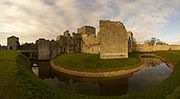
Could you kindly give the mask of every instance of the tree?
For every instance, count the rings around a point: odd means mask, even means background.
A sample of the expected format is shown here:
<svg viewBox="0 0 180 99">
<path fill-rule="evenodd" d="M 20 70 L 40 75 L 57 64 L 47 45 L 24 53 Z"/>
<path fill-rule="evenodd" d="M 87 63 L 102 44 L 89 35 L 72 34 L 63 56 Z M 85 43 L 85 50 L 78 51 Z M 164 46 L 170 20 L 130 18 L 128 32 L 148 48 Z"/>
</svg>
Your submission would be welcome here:
<svg viewBox="0 0 180 99">
<path fill-rule="evenodd" d="M 133 46 L 136 46 L 137 44 L 137 42 L 135 38 L 133 38 Z"/>
<path fill-rule="evenodd" d="M 150 38 L 150 40 L 145 40 L 144 43 L 152 46 L 155 45 L 169 45 L 166 43 L 161 41 L 161 40 L 154 37 Z"/>
</svg>

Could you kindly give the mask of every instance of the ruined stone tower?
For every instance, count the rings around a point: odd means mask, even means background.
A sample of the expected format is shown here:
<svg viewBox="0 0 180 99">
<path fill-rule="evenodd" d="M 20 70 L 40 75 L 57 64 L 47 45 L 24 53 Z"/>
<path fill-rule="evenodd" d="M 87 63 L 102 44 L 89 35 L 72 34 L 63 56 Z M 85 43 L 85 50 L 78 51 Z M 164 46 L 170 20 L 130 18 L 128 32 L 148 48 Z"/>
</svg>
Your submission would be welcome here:
<svg viewBox="0 0 180 99">
<path fill-rule="evenodd" d="M 97 29 L 92 26 L 84 26 L 80 28 L 79 27 L 77 32 L 82 34 L 83 35 L 89 35 L 87 36 L 91 35 L 95 35 L 96 31 L 96 30 Z"/>
<path fill-rule="evenodd" d="M 100 30 L 98 35 L 100 36 L 100 58 L 104 59 L 121 58 L 128 58 L 128 45 L 127 34 L 124 24 L 119 21 L 100 20 Z"/>
<path fill-rule="evenodd" d="M 50 58 L 50 45 L 49 41 L 41 38 L 41 40 L 40 38 L 37 42 L 38 46 L 38 60 L 49 60 Z"/>
<path fill-rule="evenodd" d="M 95 28 L 91 26 L 84 26 L 80 28 L 78 28 L 78 33 L 81 34 L 82 39 L 81 46 L 81 52 L 86 53 L 96 54 L 99 53 L 99 48 L 100 48 L 98 40 L 96 36 L 96 28 Z"/>
<path fill-rule="evenodd" d="M 72 38 L 74 42 L 73 44 L 74 46 L 74 52 L 81 52 L 81 44 L 82 38 L 80 33 L 74 33 L 73 31 L 72 36 Z"/>
<path fill-rule="evenodd" d="M 19 44 L 20 46 L 19 42 L 19 38 L 14 36 L 10 36 L 12 37 L 8 37 L 7 40 L 7 49 L 10 50 L 18 50 L 19 48 Z"/>
</svg>

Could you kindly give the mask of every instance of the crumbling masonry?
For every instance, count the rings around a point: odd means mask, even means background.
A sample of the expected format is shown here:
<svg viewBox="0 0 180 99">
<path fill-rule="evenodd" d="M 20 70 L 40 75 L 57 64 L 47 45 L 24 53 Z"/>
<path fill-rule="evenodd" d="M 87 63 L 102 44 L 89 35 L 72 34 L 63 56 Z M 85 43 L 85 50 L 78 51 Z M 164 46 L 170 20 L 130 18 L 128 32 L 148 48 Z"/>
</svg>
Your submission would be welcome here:
<svg viewBox="0 0 180 99">
<path fill-rule="evenodd" d="M 87 53 L 96 54 L 100 53 L 100 58 L 104 59 L 121 58 L 128 58 L 128 52 L 131 52 L 132 50 L 132 44 L 133 36 L 132 32 L 127 32 L 124 25 L 119 21 L 100 20 L 100 31 L 99 31 L 96 36 L 96 28 L 95 28 L 91 26 L 84 26 L 80 28 L 77 29 L 77 33 L 72 32 L 72 37 L 70 34 L 68 30 L 64 32 L 64 34 L 57 37 L 56 41 L 49 41 L 44 39 L 40 39 L 36 42 L 38 42 L 38 50 L 39 60 L 44 60 L 53 58 L 57 56 L 58 54 L 63 53 L 80 52 Z"/>
</svg>

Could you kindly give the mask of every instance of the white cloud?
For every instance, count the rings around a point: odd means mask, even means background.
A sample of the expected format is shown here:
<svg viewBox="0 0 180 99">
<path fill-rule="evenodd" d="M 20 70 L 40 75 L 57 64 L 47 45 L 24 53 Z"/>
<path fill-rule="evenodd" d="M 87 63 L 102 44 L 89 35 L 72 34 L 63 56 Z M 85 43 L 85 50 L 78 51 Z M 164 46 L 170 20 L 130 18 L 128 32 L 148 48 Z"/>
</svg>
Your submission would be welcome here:
<svg viewBox="0 0 180 99">
<path fill-rule="evenodd" d="M 142 41 L 150 36 L 155 35 L 157 30 L 161 29 L 164 25 L 168 23 L 168 18 L 179 13 L 180 0 L 1 0 L 0 3 L 1 14 L 0 15 L 0 32 L 6 32 L 5 34 L 1 33 L 0 35 L 3 40 L 0 41 L 0 43 L 7 44 L 3 42 L 5 42 L 7 36 L 15 34 L 15 35 L 19 36 L 22 42 L 34 40 L 40 37 L 45 37 L 49 39 L 52 39 L 61 34 L 67 29 L 71 31 L 76 31 L 77 28 L 86 25 L 92 25 L 98 28 L 100 19 L 106 19 L 122 21 L 125 25 L 127 29 L 133 31 L 135 36 L 138 41 Z"/>
</svg>

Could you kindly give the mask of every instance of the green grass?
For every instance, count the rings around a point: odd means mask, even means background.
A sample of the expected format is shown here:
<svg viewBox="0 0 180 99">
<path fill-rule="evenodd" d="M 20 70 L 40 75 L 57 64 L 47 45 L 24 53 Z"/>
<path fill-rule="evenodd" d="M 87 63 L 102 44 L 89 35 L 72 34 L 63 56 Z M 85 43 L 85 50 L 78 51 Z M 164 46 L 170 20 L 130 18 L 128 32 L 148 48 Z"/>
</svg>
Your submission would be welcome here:
<svg viewBox="0 0 180 99">
<path fill-rule="evenodd" d="M 130 94 L 131 93 L 121 96 L 111 96 L 107 97 L 101 96 L 89 96 L 70 93 L 62 91 L 57 91 L 57 90 L 36 77 L 32 72 L 30 67 L 29 62 L 26 57 L 21 54 L 17 52 L 9 51 L 0 51 L 0 99 L 52 99 L 102 99 L 180 99 L 180 51 L 169 51 L 153 52 L 173 62 L 177 63 L 171 76 L 166 79 L 160 84 L 154 87 L 144 91 Z"/>
<path fill-rule="evenodd" d="M 30 63 L 27 58 L 23 55 L 15 51 L 0 51 L 0 99 L 39 99 L 37 98 L 42 99 L 58 98 L 60 97 L 59 95 L 54 88 L 43 82 L 35 76 L 34 75 L 31 70 Z"/>
<path fill-rule="evenodd" d="M 139 54 L 137 53 L 131 53 L 129 56 L 129 58 L 123 59 L 100 59 L 99 54 L 93 54 L 77 53 L 70 53 L 68 54 L 64 54 L 60 55 L 55 59 L 54 63 L 57 65 L 67 68 L 76 70 L 87 71 L 95 71 L 93 72 L 101 71 L 105 71 L 116 70 L 127 69 L 132 68 L 136 66 L 140 66 L 139 65 L 137 65 L 141 63 L 139 58 Z"/>
</svg>

